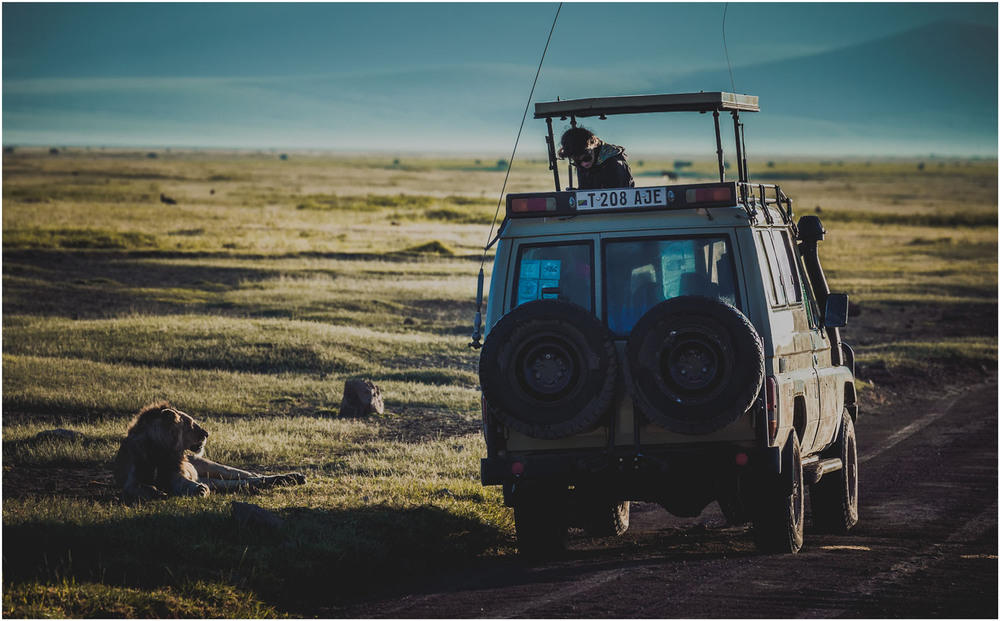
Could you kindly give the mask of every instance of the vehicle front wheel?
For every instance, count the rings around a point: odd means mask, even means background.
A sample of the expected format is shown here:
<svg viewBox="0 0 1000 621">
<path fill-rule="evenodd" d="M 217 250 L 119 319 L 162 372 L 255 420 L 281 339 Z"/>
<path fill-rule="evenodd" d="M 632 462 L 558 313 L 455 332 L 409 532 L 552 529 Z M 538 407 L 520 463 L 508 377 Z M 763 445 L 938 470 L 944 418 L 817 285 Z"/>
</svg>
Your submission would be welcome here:
<svg viewBox="0 0 1000 621">
<path fill-rule="evenodd" d="M 854 423 L 850 415 L 845 411 L 842 416 L 842 420 L 839 438 L 834 448 L 843 465 L 842 469 L 824 475 L 819 481 L 810 487 L 810 500 L 812 511 L 812 522 L 818 532 L 845 534 L 858 523 L 858 456 Z"/>
<path fill-rule="evenodd" d="M 783 453 L 782 466 L 782 474 L 772 479 L 763 481 L 756 500 L 753 523 L 753 530 L 757 550 L 768 553 L 797 553 L 803 544 L 804 524 L 804 501 L 803 472 L 800 445 L 796 434 L 792 432 Z"/>
</svg>

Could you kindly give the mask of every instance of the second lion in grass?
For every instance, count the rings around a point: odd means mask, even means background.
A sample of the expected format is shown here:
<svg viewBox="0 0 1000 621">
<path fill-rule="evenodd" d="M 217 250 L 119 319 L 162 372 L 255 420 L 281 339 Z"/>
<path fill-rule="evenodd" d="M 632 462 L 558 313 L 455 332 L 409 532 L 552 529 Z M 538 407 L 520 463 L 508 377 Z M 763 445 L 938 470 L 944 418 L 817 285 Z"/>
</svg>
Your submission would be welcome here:
<svg viewBox="0 0 1000 621">
<path fill-rule="evenodd" d="M 298 472 L 278 475 L 263 475 L 223 465 L 204 458 L 205 445 L 209 434 L 189 415 L 180 411 L 167 402 L 159 402 L 144 407 L 133 420 L 116 456 L 113 469 L 116 482 L 123 488 L 123 500 L 128 504 L 171 496 L 207 496 L 213 491 L 221 492 L 258 490 L 275 486 L 303 484 L 306 478 Z"/>
</svg>

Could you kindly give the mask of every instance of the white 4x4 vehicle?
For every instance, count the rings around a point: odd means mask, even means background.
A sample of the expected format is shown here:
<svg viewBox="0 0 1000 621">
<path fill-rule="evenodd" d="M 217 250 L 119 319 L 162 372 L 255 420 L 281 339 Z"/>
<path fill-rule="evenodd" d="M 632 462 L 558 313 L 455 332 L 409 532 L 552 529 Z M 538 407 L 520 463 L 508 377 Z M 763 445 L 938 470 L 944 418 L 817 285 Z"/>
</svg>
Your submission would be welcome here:
<svg viewBox="0 0 1000 621">
<path fill-rule="evenodd" d="M 857 522 L 858 462 L 854 426 L 858 411 L 852 352 L 838 334 L 847 317 L 847 295 L 830 293 L 815 249 L 825 233 L 817 217 L 805 216 L 793 225 L 791 203 L 778 186 L 749 183 L 740 112 L 758 111 L 757 97 L 718 92 L 567 100 L 535 104 L 535 118 L 544 118 L 556 192 L 508 195 L 490 285 L 480 366 L 484 429 L 488 452 L 481 469 L 483 485 L 502 485 L 506 504 L 513 507 L 519 548 L 526 553 L 563 548 L 568 526 L 581 526 L 592 536 L 621 535 L 629 524 L 629 501 L 657 502 L 676 516 L 695 516 L 716 500 L 730 523 L 752 522 L 758 549 L 794 553 L 802 546 L 805 486 L 809 484 L 814 527 L 830 532 L 845 532 Z M 552 118 L 566 119 L 666 111 L 713 113 L 719 164 L 719 182 L 601 190 L 560 191 Z M 720 111 L 732 114 L 739 179 L 726 181 L 719 121 Z"/>
</svg>

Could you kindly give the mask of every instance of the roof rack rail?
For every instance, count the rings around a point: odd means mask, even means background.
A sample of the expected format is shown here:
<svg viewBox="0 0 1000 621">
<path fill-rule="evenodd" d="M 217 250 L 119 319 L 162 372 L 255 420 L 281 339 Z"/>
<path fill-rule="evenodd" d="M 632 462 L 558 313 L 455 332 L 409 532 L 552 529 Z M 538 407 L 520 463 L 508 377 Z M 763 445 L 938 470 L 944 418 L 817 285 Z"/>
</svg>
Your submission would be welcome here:
<svg viewBox="0 0 1000 621">
<path fill-rule="evenodd" d="M 768 224 L 774 224 L 773 218 L 767 207 L 772 206 L 776 207 L 783 223 L 794 226 L 792 204 L 792 199 L 787 196 L 778 185 L 759 183 L 740 182 L 737 184 L 740 201 L 751 220 L 756 221 L 759 208 Z M 768 197 L 768 191 L 773 192 L 773 197 Z"/>
<path fill-rule="evenodd" d="M 535 103 L 534 119 L 561 117 L 584 117 L 661 112 L 685 112 L 738 111 L 759 112 L 759 97 L 725 92 L 701 92 L 696 93 L 639 95 L 589 98 Z"/>
</svg>

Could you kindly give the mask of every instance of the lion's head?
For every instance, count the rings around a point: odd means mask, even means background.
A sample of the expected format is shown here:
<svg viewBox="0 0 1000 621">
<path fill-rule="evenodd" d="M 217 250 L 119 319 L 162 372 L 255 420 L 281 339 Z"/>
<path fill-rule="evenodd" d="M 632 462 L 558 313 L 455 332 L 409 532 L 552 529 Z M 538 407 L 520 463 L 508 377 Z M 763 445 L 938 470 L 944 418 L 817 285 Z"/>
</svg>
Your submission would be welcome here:
<svg viewBox="0 0 1000 621">
<path fill-rule="evenodd" d="M 180 453 L 187 450 L 199 455 L 203 454 L 209 433 L 205 430 L 189 415 L 175 408 L 169 402 L 161 402 L 145 406 L 135 418 L 127 434 L 131 437 L 139 436 L 152 441 L 163 448 Z"/>
</svg>

